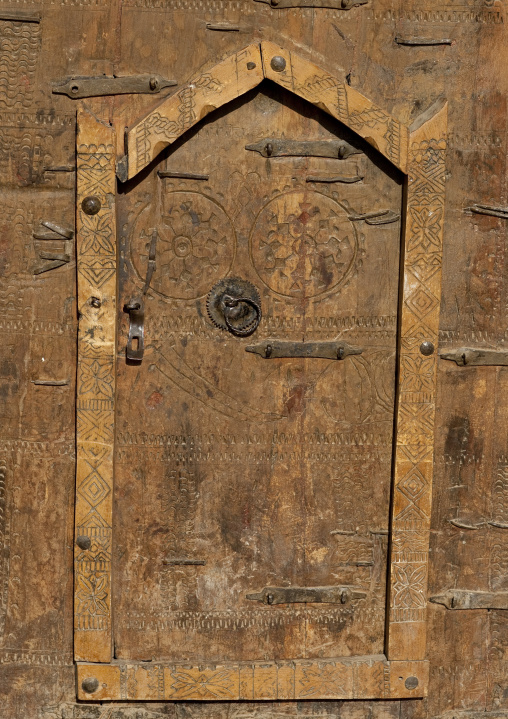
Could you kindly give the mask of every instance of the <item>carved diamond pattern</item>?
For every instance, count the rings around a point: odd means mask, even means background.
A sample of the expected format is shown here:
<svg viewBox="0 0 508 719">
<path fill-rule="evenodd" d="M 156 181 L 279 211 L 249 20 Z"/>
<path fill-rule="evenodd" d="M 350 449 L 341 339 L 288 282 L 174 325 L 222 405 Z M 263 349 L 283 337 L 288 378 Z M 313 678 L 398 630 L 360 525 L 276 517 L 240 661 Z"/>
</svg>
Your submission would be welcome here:
<svg viewBox="0 0 508 719">
<path fill-rule="evenodd" d="M 432 294 L 422 287 L 421 287 L 407 299 L 406 303 L 410 310 L 420 319 L 422 319 L 438 306 L 439 302 Z"/>
<path fill-rule="evenodd" d="M 414 502 L 422 496 L 426 491 L 428 483 L 422 473 L 415 467 L 411 471 L 402 481 L 398 486 L 398 488 L 410 501 Z"/>
<path fill-rule="evenodd" d="M 88 502 L 93 507 L 95 507 L 103 501 L 109 494 L 111 490 L 106 481 L 102 478 L 98 472 L 93 471 L 84 479 L 79 488 L 79 492 Z"/>
</svg>

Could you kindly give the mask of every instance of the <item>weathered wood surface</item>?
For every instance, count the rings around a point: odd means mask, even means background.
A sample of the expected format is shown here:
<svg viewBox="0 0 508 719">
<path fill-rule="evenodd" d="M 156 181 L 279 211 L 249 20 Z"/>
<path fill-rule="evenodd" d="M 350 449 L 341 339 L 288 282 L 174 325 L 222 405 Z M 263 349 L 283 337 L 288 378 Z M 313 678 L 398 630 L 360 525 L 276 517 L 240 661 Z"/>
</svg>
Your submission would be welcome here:
<svg viewBox="0 0 508 719">
<path fill-rule="evenodd" d="M 398 218 L 402 211 L 402 176 L 367 144 L 291 91 L 268 85 L 243 96 L 197 130 L 118 197 L 120 235 L 119 306 L 139 296 L 146 279 L 153 228 L 157 228 L 156 265 L 145 304 L 145 359 L 139 366 L 124 363 L 126 316 L 118 340 L 114 528 L 122 540 L 122 552 L 114 563 L 115 652 L 118 660 L 196 662 L 296 660 L 383 654 L 385 645 L 387 547 L 393 432 L 400 220 L 377 228 L 351 219 L 388 206 Z M 258 289 L 262 311 L 261 325 L 251 337 L 239 338 L 215 326 L 208 315 L 207 294 L 226 275 L 245 279 Z M 292 358 L 263 362 L 245 350 L 255 340 L 317 341 L 339 338 L 365 350 L 341 363 L 321 358 Z M 246 146 L 274 133 L 297 140 L 327 141 L 338 136 L 365 151 L 345 158 L 283 157 L 270 161 L 246 150 Z M 247 598 L 267 586 L 341 586 L 347 584 L 366 594 L 363 600 L 330 606 L 314 603 L 264 607 Z M 350 175 L 363 175 L 363 183 L 316 188 L 305 181 L 311 171 L 321 174 L 340 165 Z M 205 173 L 208 181 L 160 177 L 159 169 Z M 166 558 L 200 560 L 202 564 L 163 565 Z M 320 683 L 318 663 L 313 671 L 317 687 Z"/>
<path fill-rule="evenodd" d="M 0 598 L 2 715 L 7 718 L 110 719 L 108 706 L 76 706 L 72 651 L 72 584 L 74 464 L 74 358 L 77 328 L 73 261 L 34 278 L 32 268 L 41 262 L 40 252 L 63 253 L 64 244 L 33 241 L 43 219 L 72 228 L 74 215 L 74 117 L 77 104 L 65 97 L 51 96 L 51 82 L 64 76 L 156 73 L 182 82 L 250 43 L 269 40 L 302 54 L 334 76 L 349 76 L 351 87 L 407 125 L 443 94 L 450 107 L 440 348 L 503 348 L 506 342 L 505 220 L 462 212 L 474 204 L 506 206 L 506 42 L 505 3 L 486 1 L 399 3 L 383 0 L 347 11 L 282 9 L 244 0 L 239 3 L 132 0 L 120 3 L 23 3 L 23 10 L 41 23 L 0 19 L 2 96 L 0 163 L 4 222 L 1 227 L 2 287 L 2 428 L 1 529 Z M 500 592 L 507 590 L 508 476 L 506 429 L 506 369 L 474 366 L 465 371 L 441 361 L 439 372 L 429 593 L 435 596 L 453 588 Z M 115 710 L 118 717 L 275 718 L 302 716 L 340 719 L 453 716 L 471 716 L 486 709 L 496 718 L 508 710 L 506 610 L 452 612 L 439 605 L 430 605 L 428 623 L 430 672 L 429 697 L 426 701 L 237 703 L 204 705 L 198 703 L 152 704 Z M 152 109 L 153 98 L 136 97 L 90 103 L 99 118 L 117 117 L 117 155 L 124 155 L 123 130 Z M 453 38 L 452 46 L 418 47 L 396 45 L 394 37 Z M 240 32 L 210 32 L 205 29 L 209 20 L 239 26 Z M 1 3 L 0 18 L 18 12 L 19 3 Z M 203 155 L 194 171 L 208 172 L 214 157 L 206 168 Z M 455 519 L 478 528 L 475 532 L 449 522 Z M 34 380 L 69 384 L 34 384 Z"/>
</svg>

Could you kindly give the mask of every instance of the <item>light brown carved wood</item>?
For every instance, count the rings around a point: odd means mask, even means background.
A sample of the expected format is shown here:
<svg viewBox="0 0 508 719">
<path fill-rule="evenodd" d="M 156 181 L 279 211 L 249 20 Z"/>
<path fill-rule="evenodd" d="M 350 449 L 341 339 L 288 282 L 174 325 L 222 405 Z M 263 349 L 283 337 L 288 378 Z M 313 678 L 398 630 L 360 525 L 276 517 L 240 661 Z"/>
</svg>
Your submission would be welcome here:
<svg viewBox="0 0 508 719">
<path fill-rule="evenodd" d="M 114 130 L 83 108 L 78 115 L 77 156 L 77 244 L 79 325 L 77 395 L 77 457 L 75 539 L 83 537 L 89 541 L 89 547 L 81 548 L 75 543 L 74 653 L 77 660 L 108 662 L 111 658 L 111 565 L 114 416 L 116 319 L 116 247 Z M 86 214 L 81 204 L 88 197 L 97 198 L 101 205 L 100 211 L 92 215 Z"/>
<path fill-rule="evenodd" d="M 401 319 L 401 347 L 398 397 L 397 438 L 392 516 L 392 535 L 390 590 L 390 609 L 387 656 L 391 659 L 424 659 L 426 652 L 426 614 L 429 536 L 431 515 L 436 384 L 443 232 L 446 139 L 447 135 L 447 107 L 440 103 L 428 111 L 411 129 L 409 151 L 409 168 L 406 228 L 404 247 L 404 278 Z M 429 357 L 422 352 L 422 345 L 431 342 L 435 349 Z"/>
<path fill-rule="evenodd" d="M 355 660 L 251 664 L 206 666 L 176 665 L 132 665 L 126 664 L 106 666 L 78 664 L 78 686 L 90 679 L 100 681 L 100 690 L 89 695 L 81 688 L 78 693 L 78 699 L 143 701 L 164 700 L 194 700 L 213 701 L 254 700 L 258 701 L 289 700 L 395 698 L 425 697 L 428 679 L 428 662 L 387 662 L 384 657 L 362 657 Z"/>
<path fill-rule="evenodd" d="M 130 179 L 143 169 L 164 149 L 209 113 L 258 85 L 264 77 L 269 79 L 319 107 L 349 127 L 370 143 L 402 171 L 406 171 L 408 128 L 352 88 L 341 78 L 336 78 L 318 66 L 270 42 L 262 42 L 260 46 L 251 45 L 204 72 L 155 108 L 144 118 L 127 131 L 127 156 L 121 161 L 120 176 L 122 180 Z M 279 70 L 272 62 L 274 58 L 282 59 L 284 67 Z"/>
</svg>

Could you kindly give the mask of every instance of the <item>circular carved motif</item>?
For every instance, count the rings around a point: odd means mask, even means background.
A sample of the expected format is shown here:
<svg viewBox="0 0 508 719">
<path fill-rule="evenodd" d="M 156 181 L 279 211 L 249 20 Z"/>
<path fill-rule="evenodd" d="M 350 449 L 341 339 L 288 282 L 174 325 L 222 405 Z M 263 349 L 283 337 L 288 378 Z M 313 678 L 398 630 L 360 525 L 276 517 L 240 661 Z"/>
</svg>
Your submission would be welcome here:
<svg viewBox="0 0 508 719">
<path fill-rule="evenodd" d="M 251 259 L 261 280 L 273 291 L 283 296 L 308 298 L 321 295 L 343 284 L 353 268 L 358 249 L 358 243 L 356 231 L 344 208 L 335 200 L 313 191 L 296 191 L 281 195 L 270 201 L 258 215 L 251 234 L 250 243 Z"/>
<path fill-rule="evenodd" d="M 155 219 L 149 209 L 140 214 L 134 225 L 131 246 L 131 257 L 140 279 L 144 281 L 147 273 L 149 254 L 154 229 L 158 232 L 155 247 L 155 269 L 149 287 L 162 296 L 173 299 L 195 299 L 206 294 L 212 285 L 228 273 L 234 257 L 235 237 L 233 226 L 223 209 L 211 199 L 197 192 L 172 192 L 164 195 L 161 210 Z"/>
</svg>

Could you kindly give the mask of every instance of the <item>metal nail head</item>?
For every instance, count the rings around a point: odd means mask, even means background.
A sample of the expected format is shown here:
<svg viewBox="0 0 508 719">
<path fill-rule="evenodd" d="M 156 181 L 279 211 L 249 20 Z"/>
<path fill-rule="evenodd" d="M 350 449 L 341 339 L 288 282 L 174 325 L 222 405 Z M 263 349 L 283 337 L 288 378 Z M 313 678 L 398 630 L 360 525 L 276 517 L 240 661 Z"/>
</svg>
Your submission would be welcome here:
<svg viewBox="0 0 508 719">
<path fill-rule="evenodd" d="M 413 676 L 406 678 L 405 685 L 406 689 L 411 690 L 415 690 L 418 686 L 419 682 L 417 678 Z"/>
<path fill-rule="evenodd" d="M 95 308 L 100 308 L 102 303 L 101 302 L 100 298 L 96 297 L 92 297 L 90 301 L 91 306 Z"/>
<path fill-rule="evenodd" d="M 252 62 L 248 62 L 247 64 L 247 68 L 248 70 L 252 70 L 256 68 L 256 63 Z"/>
<path fill-rule="evenodd" d="M 91 545 L 91 538 L 85 535 L 78 535 L 76 539 L 76 543 L 79 548 L 83 550 L 87 550 L 90 549 Z"/>
<path fill-rule="evenodd" d="M 155 91 L 159 89 L 159 80 L 155 77 L 151 77 L 149 81 L 149 84 L 150 90 Z"/>
<path fill-rule="evenodd" d="M 85 214 L 90 215 L 95 215 L 100 211 L 101 207 L 101 203 L 98 197 L 94 196 L 88 196 L 83 199 L 82 204 L 82 209 Z"/>
<path fill-rule="evenodd" d="M 90 677 L 83 680 L 81 685 L 84 692 L 88 694 L 92 694 L 96 692 L 99 687 L 99 682 L 97 678 L 94 677 Z"/>
<path fill-rule="evenodd" d="M 433 343 L 429 341 L 425 341 L 421 344 L 420 349 L 420 351 L 422 355 L 427 356 L 431 356 L 435 351 L 435 347 Z"/>
<path fill-rule="evenodd" d="M 271 61 L 271 67 L 274 71 L 278 72 L 282 72 L 286 67 L 286 59 L 281 56 L 274 56 Z"/>
</svg>

